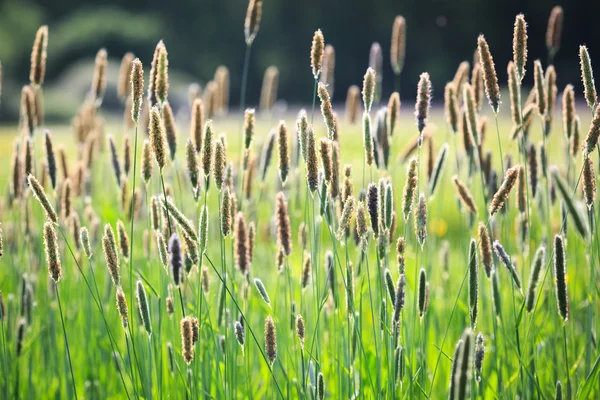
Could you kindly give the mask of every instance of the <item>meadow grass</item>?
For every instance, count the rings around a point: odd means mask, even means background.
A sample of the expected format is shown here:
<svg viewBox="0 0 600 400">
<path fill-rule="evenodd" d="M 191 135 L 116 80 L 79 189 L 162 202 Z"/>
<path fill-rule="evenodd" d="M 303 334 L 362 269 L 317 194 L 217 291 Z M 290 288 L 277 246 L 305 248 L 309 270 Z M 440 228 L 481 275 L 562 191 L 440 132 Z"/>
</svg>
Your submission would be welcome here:
<svg viewBox="0 0 600 400">
<path fill-rule="evenodd" d="M 74 127 L 36 124 L 34 92 L 42 82 L 47 30 L 41 29 L 32 57 L 32 83 L 23 90 L 22 126 L 0 126 L 0 157 L 5 163 L 0 176 L 7 189 L 2 205 L 1 348 L 0 392 L 7 398 L 395 398 L 555 398 L 594 398 L 600 394 L 600 364 L 596 348 L 599 245 L 593 164 L 598 136 L 587 135 L 584 154 L 563 135 L 585 135 L 586 127 L 600 124 L 583 103 L 558 117 L 554 71 L 535 61 L 535 103 L 522 101 L 520 81 L 527 68 L 525 23 L 518 15 L 510 95 L 499 91 L 490 49 L 483 35 L 479 37 L 481 64 L 476 64 L 469 82 L 469 66 L 462 65 L 443 96 L 435 96 L 427 73 L 403 83 L 414 85 L 417 100 L 413 117 L 411 100 L 394 93 L 387 107 L 379 91 L 380 47 L 374 46 L 362 91 L 363 118 L 356 88 L 345 115 L 330 101 L 335 55 L 319 29 L 314 36 L 310 67 L 301 76 L 315 101 L 296 121 L 295 108 L 284 114 L 272 109 L 278 82 L 273 69 L 266 75 L 264 109 L 226 113 L 230 72 L 222 67 L 202 101 L 193 95 L 193 126 L 175 120 L 168 101 L 168 63 L 166 45 L 160 41 L 152 65 L 148 100 L 139 77 L 130 93 L 121 86 L 119 94 L 133 104 L 134 125 L 103 114 L 102 101 L 106 84 L 106 51 L 98 51 L 90 103 L 84 104 Z M 245 98 L 247 64 L 260 21 L 263 1 L 252 0 L 248 10 L 241 104 L 257 102 Z M 42 130 L 49 128 L 60 166 L 54 189 L 41 162 L 47 157 Z M 397 88 L 404 60 L 405 19 L 395 21 L 393 63 Z M 582 49 L 587 100 L 595 98 L 589 53 Z M 550 60 L 561 46 L 554 31 L 547 35 Z M 141 78 L 141 63 L 128 53 L 123 61 Z M 146 140 L 150 113 L 150 143 Z"/>
</svg>

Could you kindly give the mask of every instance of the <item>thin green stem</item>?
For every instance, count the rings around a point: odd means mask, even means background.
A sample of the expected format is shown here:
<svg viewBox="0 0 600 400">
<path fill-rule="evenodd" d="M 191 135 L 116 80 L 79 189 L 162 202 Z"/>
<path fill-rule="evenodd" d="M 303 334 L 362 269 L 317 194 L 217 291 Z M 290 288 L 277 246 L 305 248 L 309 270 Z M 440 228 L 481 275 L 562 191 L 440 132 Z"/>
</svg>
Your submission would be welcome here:
<svg viewBox="0 0 600 400">
<path fill-rule="evenodd" d="M 58 285 L 58 281 L 54 285 L 57 298 L 58 307 L 59 307 L 61 321 L 64 338 L 67 354 L 69 365 L 72 382 L 72 386 L 74 394 L 76 399 L 78 398 L 74 374 L 69 346 L 64 319 L 61 302 L 59 294 Z"/>
</svg>

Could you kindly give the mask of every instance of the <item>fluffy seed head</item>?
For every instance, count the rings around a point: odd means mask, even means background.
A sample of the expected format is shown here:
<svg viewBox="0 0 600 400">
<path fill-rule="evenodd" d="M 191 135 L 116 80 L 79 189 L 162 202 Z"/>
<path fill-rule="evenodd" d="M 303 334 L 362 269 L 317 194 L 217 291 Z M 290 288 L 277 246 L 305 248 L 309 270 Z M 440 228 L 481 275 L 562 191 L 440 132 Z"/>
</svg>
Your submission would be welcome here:
<svg viewBox="0 0 600 400">
<path fill-rule="evenodd" d="M 235 221 L 234 238 L 235 258 L 236 264 L 236 268 L 244 275 L 248 274 L 249 264 L 248 251 L 247 234 L 247 230 L 245 218 L 243 212 L 239 211 L 237 214 Z"/>
<path fill-rule="evenodd" d="M 261 90 L 259 106 L 261 111 L 267 111 L 272 109 L 277 99 L 277 95 L 279 78 L 279 69 L 275 66 L 269 66 L 265 71 Z"/>
<path fill-rule="evenodd" d="M 310 191 L 314 194 L 318 187 L 318 165 L 316 148 L 316 144 L 315 140 L 314 131 L 309 126 L 306 141 L 306 172 L 307 180 Z"/>
<path fill-rule="evenodd" d="M 283 192 L 279 192 L 276 197 L 277 232 L 278 242 L 288 257 L 291 253 L 292 245 L 291 234 L 290 221 L 287 208 L 287 201 L 285 196 Z"/>
<path fill-rule="evenodd" d="M 47 53 L 48 33 L 48 28 L 45 24 L 37 30 L 31 54 L 30 67 L 30 81 L 32 85 L 42 85 L 44 81 L 46 66 Z"/>
<path fill-rule="evenodd" d="M 470 387 L 472 372 L 474 347 L 472 330 L 468 328 L 463 332 L 462 339 L 462 343 L 457 363 L 458 362 L 454 384 L 455 387 L 453 396 L 450 398 L 457 399 L 465 399 L 470 397 Z"/>
<path fill-rule="evenodd" d="M 522 124 L 521 113 L 521 100 L 519 78 L 517 74 L 517 70 L 513 61 L 509 62 L 507 70 L 508 74 L 508 84 L 510 97 L 511 113 L 513 123 L 515 126 L 519 126 Z"/>
<path fill-rule="evenodd" d="M 597 146 L 600 135 L 600 107 L 596 107 L 593 118 L 591 122 L 589 130 L 587 135 L 584 141 L 583 147 L 583 151 L 585 155 L 591 154 Z"/>
<path fill-rule="evenodd" d="M 478 229 L 480 245 L 480 254 L 482 263 L 486 274 L 489 279 L 491 271 L 494 267 L 493 262 L 492 252 L 492 248 L 490 239 L 488 231 L 484 223 L 480 221 Z"/>
<path fill-rule="evenodd" d="M 190 136 L 194 144 L 197 153 L 201 152 L 202 144 L 202 139 L 204 124 L 204 107 L 202 99 L 196 98 L 193 102 L 192 106 L 191 123 L 191 127 Z"/>
<path fill-rule="evenodd" d="M 336 237 L 340 240 L 344 235 L 349 226 L 350 220 L 354 211 L 355 204 L 354 197 L 350 196 L 344 203 L 342 214 L 340 218 L 338 231 Z"/>
<path fill-rule="evenodd" d="M 521 290 L 521 282 L 518 274 L 510 258 L 503 247 L 497 239 L 493 244 L 494 251 L 499 259 L 503 263 L 510 273 L 512 277 L 513 281 L 519 290 Z M 492 273 L 496 272 L 492 269 Z"/>
<path fill-rule="evenodd" d="M 429 285 L 427 281 L 426 272 L 424 268 L 421 268 L 419 275 L 418 294 L 418 313 L 421 319 L 424 317 L 427 310 L 428 295 Z"/>
<path fill-rule="evenodd" d="M 393 136 L 395 130 L 398 124 L 399 115 L 400 111 L 400 97 L 398 92 L 393 92 L 389 99 L 388 103 L 387 114 L 387 130 L 389 135 Z"/>
<path fill-rule="evenodd" d="M 182 341 L 182 355 L 187 365 L 188 365 L 193 361 L 194 357 L 193 327 L 193 321 L 191 317 L 187 316 L 181 320 L 180 325 L 180 330 Z"/>
<path fill-rule="evenodd" d="M 200 157 L 201 168 L 202 168 L 205 178 L 209 178 L 212 161 L 213 145 L 213 127 L 212 120 L 208 120 L 205 125 L 202 147 Z"/>
<path fill-rule="evenodd" d="M 27 85 L 23 87 L 21 93 L 21 107 L 20 111 L 24 127 L 28 132 L 30 136 L 33 136 L 34 130 L 38 123 L 36 116 L 37 115 L 35 105 L 35 95 L 34 91 L 31 86 Z"/>
<path fill-rule="evenodd" d="M 320 81 L 326 86 L 330 97 L 333 97 L 334 92 L 335 70 L 335 48 L 329 44 L 325 46 L 323 60 L 322 72 L 320 77 Z"/>
<path fill-rule="evenodd" d="M 390 52 L 390 58 L 393 71 L 397 75 L 401 74 L 404 64 L 406 45 L 406 19 L 402 16 L 398 15 L 395 18 L 392 29 L 392 34 Z"/>
<path fill-rule="evenodd" d="M 481 67 L 483 71 L 484 82 L 487 98 L 494 113 L 498 113 L 500 102 L 500 92 L 494 62 L 487 42 L 484 36 L 480 35 L 478 39 L 478 51 Z"/>
<path fill-rule="evenodd" d="M 272 366 L 277 357 L 277 353 L 276 330 L 275 325 L 273 320 L 270 315 L 266 318 L 265 325 L 265 351 L 267 359 Z"/>
<path fill-rule="evenodd" d="M 477 253 L 477 244 L 474 238 L 472 238 L 470 243 L 469 252 L 468 272 L 469 278 L 469 286 L 468 290 L 469 294 L 469 305 L 471 326 L 475 328 L 478 314 L 478 293 L 479 289 L 478 282 L 478 265 L 479 263 Z"/>
<path fill-rule="evenodd" d="M 161 198 L 161 202 L 163 209 L 168 212 L 169 217 L 173 218 L 178 225 L 181 229 L 184 234 L 189 238 L 194 241 L 198 241 L 198 237 L 191 223 L 183 213 L 174 205 L 173 201 L 169 197 L 165 202 L 164 198 Z"/>
<path fill-rule="evenodd" d="M 151 146 L 153 150 L 154 156 L 160 169 L 162 170 L 166 163 L 167 145 L 163 126 L 159 110 L 157 106 L 153 106 L 150 112 L 149 133 Z"/>
<path fill-rule="evenodd" d="M 303 318 L 300 314 L 298 314 L 295 320 L 296 334 L 300 342 L 301 348 L 305 347 L 304 346 L 305 336 L 305 326 Z"/>
<path fill-rule="evenodd" d="M 130 76 L 131 86 L 131 90 L 132 106 L 131 110 L 133 123 L 138 124 L 140 115 L 142 110 L 143 94 L 144 84 L 143 73 L 143 66 L 140 60 L 137 58 L 131 62 L 131 68 Z"/>
<path fill-rule="evenodd" d="M 328 137 L 332 138 L 335 134 L 334 131 L 336 126 L 335 119 L 331 103 L 329 94 L 325 85 L 321 82 L 319 82 L 318 87 L 318 94 L 321 104 L 321 113 L 328 130 Z"/>
<path fill-rule="evenodd" d="M 270 299 L 265 287 L 261 280 L 259 278 L 255 278 L 254 280 L 254 284 L 259 294 L 264 301 L 269 305 L 270 305 Z"/>
<path fill-rule="evenodd" d="M 155 96 L 157 101 L 161 104 L 167 101 L 169 85 L 168 68 L 168 54 L 166 48 L 163 43 L 162 47 L 157 47 L 158 51 L 158 55 L 156 67 L 156 75 L 154 84 Z"/>
<path fill-rule="evenodd" d="M 95 63 L 94 74 L 92 82 L 92 94 L 94 98 L 96 105 L 101 104 L 106 89 L 107 81 L 106 75 L 107 65 L 107 53 L 105 49 L 100 49 L 97 54 L 95 59 Z"/>
<path fill-rule="evenodd" d="M 458 131 L 458 103 L 456 97 L 456 89 L 452 82 L 447 82 L 444 95 L 445 99 L 445 114 L 448 125 L 455 135 Z"/>
<path fill-rule="evenodd" d="M 177 147 L 177 136 L 175 118 L 173 114 L 172 108 L 168 102 L 162 102 L 161 113 L 163 128 L 168 146 L 171 160 L 174 160 Z"/>
<path fill-rule="evenodd" d="M 127 331 L 128 325 L 128 308 L 126 298 L 122 288 L 118 285 L 116 292 L 116 303 L 118 312 L 121 319 L 122 326 L 125 331 Z"/>
<path fill-rule="evenodd" d="M 363 101 L 364 106 L 367 113 L 371 111 L 371 107 L 373 103 L 374 99 L 376 80 L 376 73 L 373 68 L 369 67 L 366 72 L 364 76 L 363 83 L 362 95 Z"/>
<path fill-rule="evenodd" d="M 358 86 L 352 84 L 348 89 L 345 106 L 345 116 L 351 124 L 355 123 L 359 114 L 360 104 L 359 97 L 360 99 L 360 90 Z"/>
<path fill-rule="evenodd" d="M 403 210 L 404 218 L 405 222 L 408 221 L 409 216 L 412 206 L 418 182 L 418 160 L 415 158 L 411 158 L 407 171 L 407 175 L 406 182 L 404 187 L 403 196 Z"/>
<path fill-rule="evenodd" d="M 489 209 L 490 214 L 493 215 L 503 206 L 516 182 L 518 175 L 519 165 L 514 166 L 506 171 L 503 182 L 498 190 L 494 195 L 490 204 Z"/>
<path fill-rule="evenodd" d="M 548 22 L 546 36 L 546 45 L 550 54 L 554 55 L 559 50 L 561 42 L 562 27 L 563 21 L 563 8 L 560 6 L 555 6 L 552 10 Z"/>
<path fill-rule="evenodd" d="M 319 28 L 314 34 L 312 42 L 311 50 L 310 55 L 312 71 L 315 80 L 319 78 L 322 66 L 324 51 L 324 38 L 322 33 Z"/>
<path fill-rule="evenodd" d="M 114 232 L 110 224 L 105 224 L 104 234 L 102 240 L 103 249 L 105 257 L 106 265 L 114 285 L 118 287 L 121 283 L 120 278 L 120 263 L 118 254 L 117 249 L 117 243 L 115 239 Z"/>
<path fill-rule="evenodd" d="M 421 193 L 418 201 L 417 206 L 414 211 L 415 230 L 415 234 L 420 245 L 423 246 L 425 239 L 427 236 L 427 210 L 426 201 L 424 193 Z"/>
<path fill-rule="evenodd" d="M 56 233 L 54 226 L 50 221 L 46 221 L 44 225 L 44 232 L 43 236 L 44 242 L 44 247 L 46 255 L 46 259 L 49 273 L 54 282 L 58 283 L 62 276 L 61 261 L 60 262 L 59 248 Z"/>
<path fill-rule="evenodd" d="M 536 60 L 534 63 L 534 86 L 536 95 L 535 100 L 537 105 L 538 113 L 543 117 L 546 113 L 547 107 L 545 89 L 545 83 L 544 74 L 540 60 Z"/>
<path fill-rule="evenodd" d="M 262 15 L 262 10 L 263 0 L 250 0 L 247 11 L 245 20 L 244 29 L 245 39 L 247 46 L 250 46 L 253 42 L 258 32 Z"/>
<path fill-rule="evenodd" d="M 596 177 L 592 160 L 591 156 L 587 155 L 589 156 L 584 157 L 583 166 L 582 178 L 583 182 L 583 189 L 584 199 L 588 209 L 591 209 L 593 205 L 595 200 L 596 190 Z"/>
<path fill-rule="evenodd" d="M 580 61 L 582 80 L 584 87 L 584 96 L 589 107 L 593 109 L 597 101 L 597 94 L 593 74 L 592 68 L 591 61 L 587 47 L 582 45 L 579 51 Z"/>
<path fill-rule="evenodd" d="M 169 240 L 168 247 L 170 271 L 176 287 L 181 286 L 183 275 L 182 271 L 183 267 L 183 256 L 182 251 L 181 242 L 177 233 L 173 233 Z"/>
<path fill-rule="evenodd" d="M 558 310 L 560 317 L 566 322 L 569 317 L 569 309 L 566 272 L 566 256 L 564 244 L 562 236 L 556 235 L 554 238 L 554 273 L 556 285 L 556 294 Z"/>
<path fill-rule="evenodd" d="M 521 82 L 525 74 L 525 66 L 527 59 L 527 26 L 523 14 L 519 14 L 515 19 L 513 41 L 513 59 L 519 78 Z"/>
<path fill-rule="evenodd" d="M 415 116 L 418 129 L 421 136 L 426 125 L 427 120 L 429 113 L 430 104 L 431 98 L 431 85 L 430 78 L 428 73 L 425 72 L 420 75 L 420 79 L 418 84 L 417 93 L 417 98 L 415 106 Z"/>
<path fill-rule="evenodd" d="M 290 162 L 288 144 L 288 138 L 287 129 L 283 120 L 278 123 L 279 125 L 277 131 L 278 132 L 277 136 L 279 161 L 279 174 L 282 184 L 285 185 L 288 175 L 290 167 Z"/>
<path fill-rule="evenodd" d="M 406 278 L 404 274 L 401 274 L 397 280 L 395 296 L 394 297 L 394 305 L 393 322 L 395 326 L 399 324 L 401 312 L 404 307 L 405 301 L 405 294 Z"/>
<path fill-rule="evenodd" d="M 573 133 L 576 114 L 575 102 L 575 98 L 573 85 L 569 84 L 565 87 L 563 94 L 562 103 L 563 111 L 563 131 L 567 139 L 571 139 Z"/>
<path fill-rule="evenodd" d="M 220 192 L 222 188 L 225 176 L 226 159 L 225 148 L 224 144 L 221 140 L 217 140 L 214 146 L 213 169 L 213 174 L 216 186 Z"/>
<path fill-rule="evenodd" d="M 42 186 L 39 182 L 34 176 L 30 174 L 27 178 L 28 184 L 34 195 L 44 210 L 46 215 L 47 219 L 56 224 L 58 223 L 58 218 L 56 213 L 53 207 Z"/>
</svg>

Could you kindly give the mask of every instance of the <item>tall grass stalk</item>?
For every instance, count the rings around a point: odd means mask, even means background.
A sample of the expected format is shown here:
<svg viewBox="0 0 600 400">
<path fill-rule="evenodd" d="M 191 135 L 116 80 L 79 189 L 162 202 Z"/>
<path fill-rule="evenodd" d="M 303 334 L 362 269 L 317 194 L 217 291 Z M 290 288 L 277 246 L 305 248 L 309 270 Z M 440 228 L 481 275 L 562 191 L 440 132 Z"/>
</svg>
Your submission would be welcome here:
<svg viewBox="0 0 600 400">
<path fill-rule="evenodd" d="M 61 302 L 58 287 L 58 283 L 54 284 L 57 300 L 58 306 L 59 308 L 61 321 L 66 350 L 70 371 L 72 383 L 72 387 L 75 398 L 78 399 L 77 390 L 75 380 L 72 363 L 70 350 L 65 326 L 64 319 Z"/>
</svg>

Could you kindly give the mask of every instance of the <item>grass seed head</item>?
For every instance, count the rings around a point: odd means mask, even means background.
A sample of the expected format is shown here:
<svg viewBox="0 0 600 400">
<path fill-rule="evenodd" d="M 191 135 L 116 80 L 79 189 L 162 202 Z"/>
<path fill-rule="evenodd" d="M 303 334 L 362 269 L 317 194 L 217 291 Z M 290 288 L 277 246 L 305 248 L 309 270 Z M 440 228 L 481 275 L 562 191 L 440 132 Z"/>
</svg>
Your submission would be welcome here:
<svg viewBox="0 0 600 400">
<path fill-rule="evenodd" d="M 510 97 L 511 114 L 513 123 L 514 125 L 519 127 L 522 123 L 521 106 L 521 102 L 520 83 L 516 68 L 514 62 L 509 62 L 507 70 L 508 74 L 508 85 Z"/>
<path fill-rule="evenodd" d="M 563 8 L 560 6 L 555 6 L 551 11 L 548 22 L 547 26 L 546 39 L 546 45 L 548 49 L 549 53 L 553 55 L 557 53 L 560 47 L 561 41 L 562 30 L 563 20 Z"/>
<path fill-rule="evenodd" d="M 360 109 L 360 90 L 358 86 L 352 84 L 348 89 L 345 106 L 345 116 L 348 121 L 352 124 L 356 123 Z"/>
<path fill-rule="evenodd" d="M 121 319 L 122 326 L 125 331 L 127 331 L 128 325 L 128 308 L 126 298 L 122 288 L 118 285 L 116 292 L 116 303 L 118 312 Z"/>
<path fill-rule="evenodd" d="M 409 163 L 407 171 L 406 180 L 403 193 L 403 210 L 404 218 L 405 222 L 408 221 L 409 215 L 412 208 L 418 182 L 418 162 L 417 158 L 412 158 Z"/>
<path fill-rule="evenodd" d="M 335 48 L 329 44 L 325 46 L 323 59 L 322 72 L 320 77 L 320 81 L 326 86 L 330 97 L 333 97 L 334 92 L 335 70 Z"/>
<path fill-rule="evenodd" d="M 155 158 L 161 171 L 166 164 L 167 145 L 163 126 L 159 110 L 157 106 L 153 106 L 150 112 L 149 132 L 150 140 Z"/>
<path fill-rule="evenodd" d="M 44 210 L 46 215 L 47 219 L 56 224 L 58 223 L 58 218 L 56 213 L 52 205 L 43 188 L 39 182 L 34 176 L 30 174 L 27 178 L 27 182 L 33 193 L 36 198 Z"/>
<path fill-rule="evenodd" d="M 322 65 L 324 53 L 324 37 L 321 30 L 319 28 L 314 34 L 312 42 L 311 50 L 310 55 L 312 71 L 315 80 L 318 79 L 321 72 Z"/>
<path fill-rule="evenodd" d="M 546 251 L 545 246 L 540 246 L 537 250 L 535 254 L 533 263 L 530 274 L 525 302 L 525 308 L 529 313 L 533 312 L 536 301 L 536 293 L 541 271 L 541 270 L 545 263 Z"/>
<path fill-rule="evenodd" d="M 478 281 L 478 266 L 479 262 L 477 254 L 477 243 L 473 237 L 470 242 L 469 253 L 468 271 L 469 279 L 469 286 L 468 290 L 469 294 L 469 311 L 471 326 L 473 329 L 476 325 L 478 313 L 478 294 L 479 290 Z"/>
<path fill-rule="evenodd" d="M 561 235 L 555 235 L 554 240 L 554 272 L 556 287 L 556 294 L 558 310 L 558 313 L 565 323 L 568 321 L 569 315 L 569 306 L 567 286 L 566 259 L 566 254 L 563 239 Z"/>
<path fill-rule="evenodd" d="M 244 29 L 245 39 L 247 46 L 250 46 L 253 42 L 257 34 L 259 29 L 262 16 L 262 10 L 263 0 L 250 0 L 247 11 L 245 20 Z"/>
<path fill-rule="evenodd" d="M 45 24 L 37 30 L 31 54 L 30 65 L 30 80 L 31 84 L 41 86 L 44 81 L 46 69 L 48 34 L 48 28 Z"/>
<path fill-rule="evenodd" d="M 424 193 L 421 193 L 418 201 L 417 206 L 414 210 L 415 224 L 415 234 L 419 243 L 423 247 L 427 234 L 427 208 L 426 199 Z"/>
<path fill-rule="evenodd" d="M 579 50 L 580 61 L 582 81 L 584 86 L 584 96 L 589 107 L 593 109 L 597 101 L 597 95 L 592 68 L 591 61 L 587 47 L 582 45 Z"/>
<path fill-rule="evenodd" d="M 279 82 L 279 69 L 275 66 L 269 66 L 265 71 L 261 91 L 260 98 L 259 107 L 261 111 L 267 111 L 272 110 L 275 103 L 277 99 L 277 95 Z"/>
<path fill-rule="evenodd" d="M 562 103 L 563 127 L 563 131 L 567 139 L 570 140 L 573 134 L 574 127 L 576 115 L 575 101 L 575 97 L 573 85 L 569 84 L 565 88 L 563 92 Z"/>
<path fill-rule="evenodd" d="M 225 146 L 221 140 L 216 140 L 214 146 L 214 151 L 213 162 L 212 166 L 214 179 L 218 190 L 221 191 L 225 177 L 226 157 L 226 153 Z"/>
<path fill-rule="evenodd" d="M 430 78 L 428 73 L 425 72 L 420 75 L 417 91 L 417 99 L 415 105 L 415 115 L 417 126 L 420 135 L 419 148 L 422 141 L 422 137 L 423 131 L 426 125 L 427 120 L 429 113 L 431 97 L 431 85 Z"/>
<path fill-rule="evenodd" d="M 406 48 L 406 19 L 402 16 L 398 15 L 395 18 L 392 29 L 391 45 L 390 50 L 390 58 L 393 71 L 397 75 L 401 74 L 404 64 Z"/>
<path fill-rule="evenodd" d="M 247 230 L 246 221 L 243 212 L 239 211 L 237 214 L 235 220 L 234 239 L 234 243 L 236 267 L 243 275 L 247 275 L 249 271 L 248 243 L 247 240 Z"/>
<path fill-rule="evenodd" d="M 493 215 L 502 207 L 509 196 L 510 192 L 514 186 L 517 180 L 518 172 L 520 166 L 516 165 L 506 171 L 503 182 L 498 190 L 494 195 L 490 204 L 489 209 L 490 214 Z"/>
<path fill-rule="evenodd" d="M 173 233 L 169 240 L 168 247 L 169 260 L 170 270 L 175 286 L 178 287 L 182 284 L 183 274 L 182 270 L 183 268 L 183 258 L 181 242 L 177 233 Z"/>
<path fill-rule="evenodd" d="M 279 176 L 283 186 L 286 183 L 290 168 L 290 163 L 288 141 L 288 136 L 287 129 L 283 120 L 279 122 L 277 137 L 279 161 Z"/>
<path fill-rule="evenodd" d="M 527 59 L 527 25 L 523 14 L 518 14 L 515 19 L 513 39 L 513 59 L 520 83 L 525 75 L 525 67 Z"/>
<path fill-rule="evenodd" d="M 44 246 L 49 274 L 55 283 L 58 283 L 62 276 L 61 261 L 60 262 L 59 248 L 56 233 L 54 226 L 49 220 L 44 225 L 44 232 L 43 236 L 44 240 Z"/>
<path fill-rule="evenodd" d="M 458 104 L 456 92 L 456 87 L 451 83 L 453 82 L 448 82 L 445 87 L 445 91 L 444 95 L 445 101 L 445 114 L 448 125 L 453 133 L 456 134 L 458 131 Z"/>
<path fill-rule="evenodd" d="M 259 278 L 255 278 L 254 280 L 254 284 L 259 294 L 265 303 L 270 306 L 270 299 L 265 287 L 261 280 Z"/>
<path fill-rule="evenodd" d="M 376 72 L 373 68 L 369 67 L 366 72 L 363 79 L 363 84 L 362 95 L 365 112 L 368 113 L 370 112 L 374 99 L 375 94 L 376 78 Z"/>
<path fill-rule="evenodd" d="M 418 294 L 418 313 L 421 319 L 424 317 L 427 310 L 427 299 L 428 285 L 425 268 L 421 268 L 419 275 Z"/>
<path fill-rule="evenodd" d="M 182 341 L 182 355 L 187 365 L 191 364 L 194 358 L 193 328 L 193 321 L 191 317 L 187 316 L 181 320 L 180 325 L 180 329 Z"/>
<path fill-rule="evenodd" d="M 265 353 L 268 361 L 272 366 L 275 361 L 277 357 L 276 327 L 273 320 L 270 315 L 266 318 L 265 325 Z"/>
<path fill-rule="evenodd" d="M 592 160 L 591 156 L 587 155 L 589 156 L 584 157 L 583 164 L 583 170 L 582 174 L 583 184 L 583 189 L 584 199 L 587 206 L 591 211 L 593 205 L 595 201 L 596 189 L 596 177 Z"/>
<path fill-rule="evenodd" d="M 309 127 L 307 132 L 306 149 L 306 172 L 307 180 L 310 191 L 314 194 L 318 187 L 318 166 L 315 137 L 313 129 Z"/>
<path fill-rule="evenodd" d="M 480 35 L 478 39 L 478 49 L 480 62 L 483 73 L 485 89 L 490 105 L 495 114 L 498 114 L 500 103 L 500 93 L 497 76 L 492 56 L 486 40 L 484 36 Z"/>
</svg>

